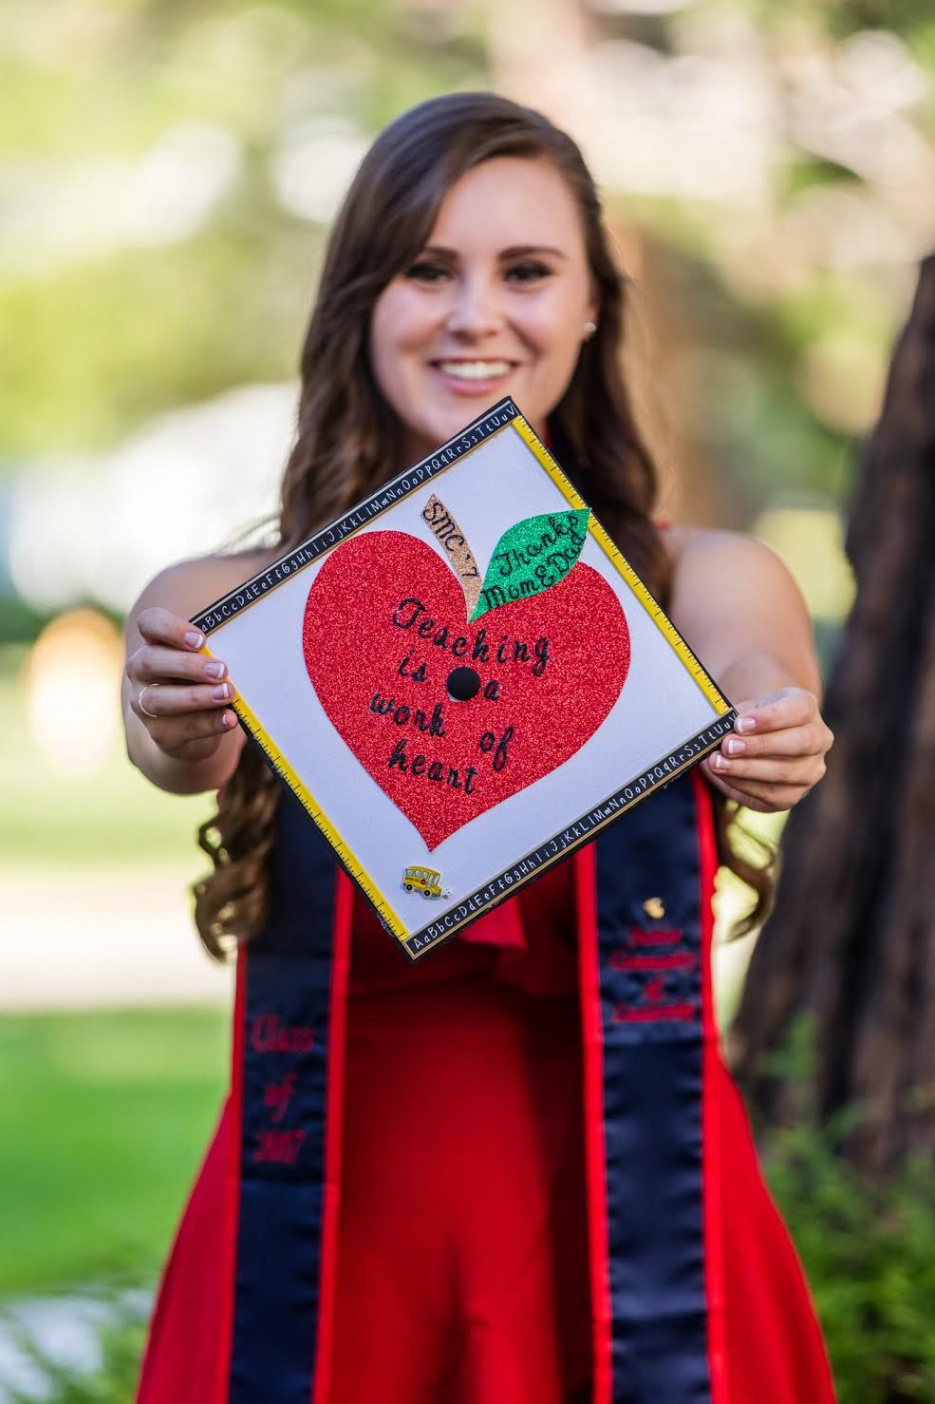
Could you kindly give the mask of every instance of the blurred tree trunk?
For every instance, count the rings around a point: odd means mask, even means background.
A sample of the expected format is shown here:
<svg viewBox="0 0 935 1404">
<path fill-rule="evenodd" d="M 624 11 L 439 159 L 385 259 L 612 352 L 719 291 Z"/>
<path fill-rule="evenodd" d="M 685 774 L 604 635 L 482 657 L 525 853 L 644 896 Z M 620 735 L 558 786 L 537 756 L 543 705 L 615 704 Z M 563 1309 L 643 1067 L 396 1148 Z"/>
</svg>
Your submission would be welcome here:
<svg viewBox="0 0 935 1404">
<path fill-rule="evenodd" d="M 730 1045 L 740 1077 L 769 1121 L 782 1121 L 790 1114 L 791 1087 L 766 1071 L 764 1056 L 784 1043 L 795 1018 L 807 1010 L 816 1026 L 815 1097 L 820 1116 L 857 1103 L 864 1114 L 847 1147 L 855 1162 L 874 1173 L 886 1173 L 915 1151 L 935 1152 L 935 256 L 924 261 L 910 319 L 895 350 L 882 415 L 866 450 L 849 524 L 847 548 L 859 588 L 826 691 L 825 714 L 836 736 L 825 780 L 790 817 L 782 842 L 784 868 L 775 911 L 758 940 Z"/>
</svg>

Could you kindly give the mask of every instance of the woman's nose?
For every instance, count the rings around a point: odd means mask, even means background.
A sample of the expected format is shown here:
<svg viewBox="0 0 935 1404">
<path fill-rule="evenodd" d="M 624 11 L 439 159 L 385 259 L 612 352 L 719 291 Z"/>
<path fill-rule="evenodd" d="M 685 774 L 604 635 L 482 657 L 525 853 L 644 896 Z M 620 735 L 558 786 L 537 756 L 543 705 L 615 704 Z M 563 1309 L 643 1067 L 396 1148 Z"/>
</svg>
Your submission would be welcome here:
<svg viewBox="0 0 935 1404">
<path fill-rule="evenodd" d="M 454 334 L 475 339 L 497 331 L 502 322 L 502 311 L 497 290 L 488 280 L 480 277 L 461 278 L 456 285 L 448 316 L 449 330 Z"/>
</svg>

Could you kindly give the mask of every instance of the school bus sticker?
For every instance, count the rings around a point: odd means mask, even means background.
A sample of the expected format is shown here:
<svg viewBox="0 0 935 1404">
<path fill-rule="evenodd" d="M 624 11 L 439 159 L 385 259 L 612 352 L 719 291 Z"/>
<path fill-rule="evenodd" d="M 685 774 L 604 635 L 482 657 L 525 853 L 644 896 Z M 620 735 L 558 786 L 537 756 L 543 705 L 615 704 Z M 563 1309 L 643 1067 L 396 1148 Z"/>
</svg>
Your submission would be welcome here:
<svg viewBox="0 0 935 1404">
<path fill-rule="evenodd" d="M 418 892 L 427 898 L 440 898 L 452 895 L 442 885 L 442 874 L 437 870 L 423 866 L 410 866 L 405 869 L 402 882 L 404 889 L 408 892 Z"/>
</svg>

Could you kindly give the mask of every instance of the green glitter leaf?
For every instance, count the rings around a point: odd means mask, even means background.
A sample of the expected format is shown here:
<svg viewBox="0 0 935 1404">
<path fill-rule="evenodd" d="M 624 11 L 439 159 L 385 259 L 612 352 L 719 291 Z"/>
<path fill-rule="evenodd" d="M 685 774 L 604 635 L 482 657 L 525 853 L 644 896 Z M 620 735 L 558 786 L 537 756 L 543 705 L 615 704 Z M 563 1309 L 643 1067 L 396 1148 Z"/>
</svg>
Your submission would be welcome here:
<svg viewBox="0 0 935 1404">
<path fill-rule="evenodd" d="M 483 580 L 479 599 L 471 616 L 472 621 L 494 608 L 541 593 L 562 580 L 577 562 L 587 535 L 589 510 L 585 508 L 534 516 L 516 523 L 503 534 L 497 544 Z"/>
</svg>

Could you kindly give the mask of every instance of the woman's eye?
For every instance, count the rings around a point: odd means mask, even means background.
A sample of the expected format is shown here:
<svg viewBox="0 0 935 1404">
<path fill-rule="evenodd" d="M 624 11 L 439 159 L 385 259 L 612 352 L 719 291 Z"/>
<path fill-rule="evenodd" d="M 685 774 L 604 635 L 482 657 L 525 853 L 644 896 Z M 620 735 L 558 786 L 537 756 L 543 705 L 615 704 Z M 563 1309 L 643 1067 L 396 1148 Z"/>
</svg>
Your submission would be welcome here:
<svg viewBox="0 0 935 1404">
<path fill-rule="evenodd" d="M 515 281 L 530 282 L 549 276 L 552 270 L 541 262 L 533 261 L 526 261 L 512 266 L 507 270 L 506 277 Z"/>
<path fill-rule="evenodd" d="M 449 275 L 449 270 L 444 265 L 422 261 L 412 265 L 405 271 L 405 277 L 412 280 L 429 283 L 433 283 L 441 281 Z"/>
</svg>

